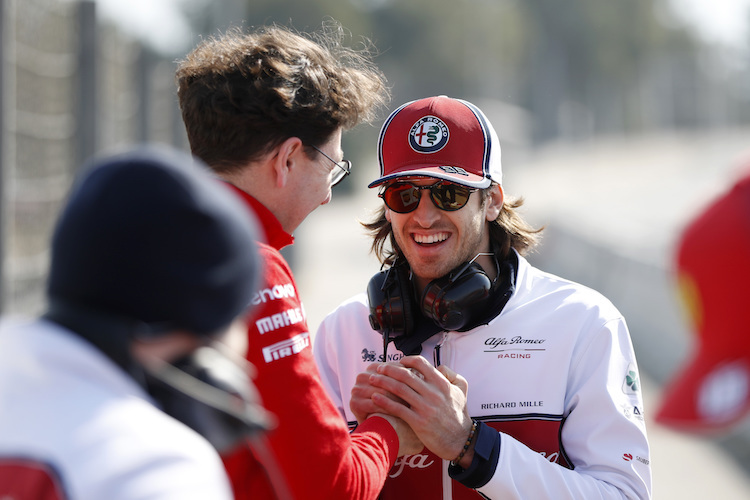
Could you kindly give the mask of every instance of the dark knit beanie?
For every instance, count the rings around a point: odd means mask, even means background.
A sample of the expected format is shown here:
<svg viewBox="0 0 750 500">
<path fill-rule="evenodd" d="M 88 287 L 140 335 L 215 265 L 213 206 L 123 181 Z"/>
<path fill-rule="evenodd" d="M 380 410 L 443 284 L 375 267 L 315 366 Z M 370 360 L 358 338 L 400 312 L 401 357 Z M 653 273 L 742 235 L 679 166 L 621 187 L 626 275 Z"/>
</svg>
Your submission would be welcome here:
<svg viewBox="0 0 750 500">
<path fill-rule="evenodd" d="M 120 316 L 144 323 L 152 333 L 174 329 L 184 329 L 200 335 L 210 335 L 229 325 L 249 304 L 261 272 L 255 241 L 258 236 L 255 220 L 247 207 L 196 159 L 169 147 L 140 147 L 125 153 L 96 160 L 82 172 L 59 219 L 53 235 L 51 265 L 47 290 L 50 302 Z"/>
</svg>

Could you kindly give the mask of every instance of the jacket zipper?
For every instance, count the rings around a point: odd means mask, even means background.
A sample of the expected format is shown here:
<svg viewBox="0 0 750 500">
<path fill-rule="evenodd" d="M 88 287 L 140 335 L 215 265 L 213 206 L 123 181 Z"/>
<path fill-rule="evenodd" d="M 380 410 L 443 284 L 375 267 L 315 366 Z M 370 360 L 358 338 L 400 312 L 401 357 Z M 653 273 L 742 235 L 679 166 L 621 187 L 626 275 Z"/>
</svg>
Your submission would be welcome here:
<svg viewBox="0 0 750 500">
<path fill-rule="evenodd" d="M 448 337 L 448 333 L 447 331 L 443 333 L 442 339 L 438 342 L 433 351 L 433 364 L 436 368 L 442 364 L 441 349 L 443 345 L 446 341 Z"/>
<path fill-rule="evenodd" d="M 442 460 L 442 500 L 452 500 L 452 486 L 451 479 L 448 473 L 448 468 L 449 462 L 446 460 Z M 435 367 L 439 367 L 442 363 L 442 347 L 448 337 L 449 332 L 445 331 L 443 334 L 442 339 L 438 342 L 433 351 L 433 363 Z"/>
</svg>

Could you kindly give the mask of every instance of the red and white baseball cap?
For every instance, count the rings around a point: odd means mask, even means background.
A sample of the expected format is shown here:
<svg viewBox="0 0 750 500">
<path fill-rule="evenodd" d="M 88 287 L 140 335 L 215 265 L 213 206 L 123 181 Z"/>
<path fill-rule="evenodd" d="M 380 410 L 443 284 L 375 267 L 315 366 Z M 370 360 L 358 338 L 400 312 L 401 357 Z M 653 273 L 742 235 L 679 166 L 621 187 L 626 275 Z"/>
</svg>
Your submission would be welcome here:
<svg viewBox="0 0 750 500">
<path fill-rule="evenodd" d="M 476 188 L 487 188 L 492 182 L 501 183 L 502 173 L 500 146 L 496 132 L 481 110 L 469 102 L 444 96 L 437 96 L 409 102 L 396 109 L 386 120 L 381 130 L 378 145 L 378 154 L 381 176 L 367 187 L 372 188 L 399 177 L 414 176 L 426 176 L 441 179 Z"/>
<path fill-rule="evenodd" d="M 690 311 L 697 336 L 692 358 L 667 386 L 656 419 L 659 423 L 686 431 L 718 431 L 728 428 L 750 412 L 750 304 L 748 290 L 744 287 L 750 286 L 750 172 L 747 172 L 729 191 L 715 201 L 688 225 L 680 240 L 677 255 L 677 268 L 681 291 Z"/>
</svg>

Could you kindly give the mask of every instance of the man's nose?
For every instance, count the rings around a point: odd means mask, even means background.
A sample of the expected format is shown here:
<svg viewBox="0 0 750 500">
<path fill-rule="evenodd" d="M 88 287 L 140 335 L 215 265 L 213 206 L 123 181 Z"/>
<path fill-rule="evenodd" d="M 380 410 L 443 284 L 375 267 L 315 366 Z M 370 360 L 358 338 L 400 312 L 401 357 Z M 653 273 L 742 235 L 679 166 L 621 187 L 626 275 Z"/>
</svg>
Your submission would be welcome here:
<svg viewBox="0 0 750 500">
<path fill-rule="evenodd" d="M 413 219 L 423 227 L 428 227 L 440 217 L 439 210 L 434 204 L 430 198 L 430 192 L 427 190 L 422 190 L 417 208 L 412 213 Z"/>
</svg>

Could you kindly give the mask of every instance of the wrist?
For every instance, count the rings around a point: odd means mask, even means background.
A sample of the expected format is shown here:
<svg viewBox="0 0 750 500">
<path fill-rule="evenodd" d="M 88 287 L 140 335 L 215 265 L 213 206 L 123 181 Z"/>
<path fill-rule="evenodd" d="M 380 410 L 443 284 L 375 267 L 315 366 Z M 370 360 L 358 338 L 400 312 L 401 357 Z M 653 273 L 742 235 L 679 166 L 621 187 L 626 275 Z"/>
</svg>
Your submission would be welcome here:
<svg viewBox="0 0 750 500">
<path fill-rule="evenodd" d="M 478 422 L 472 418 L 472 425 L 468 436 L 460 452 L 457 457 L 450 461 L 450 465 L 465 468 L 471 464 L 473 458 L 475 442 L 476 442 Z"/>
<path fill-rule="evenodd" d="M 479 423 L 476 433 L 475 443 L 472 448 L 473 454 L 472 460 L 468 467 L 461 465 L 450 465 L 449 470 L 450 477 L 468 487 L 474 489 L 484 486 L 494 475 L 498 465 L 501 442 L 500 433 L 494 429 L 483 423 Z"/>
</svg>

